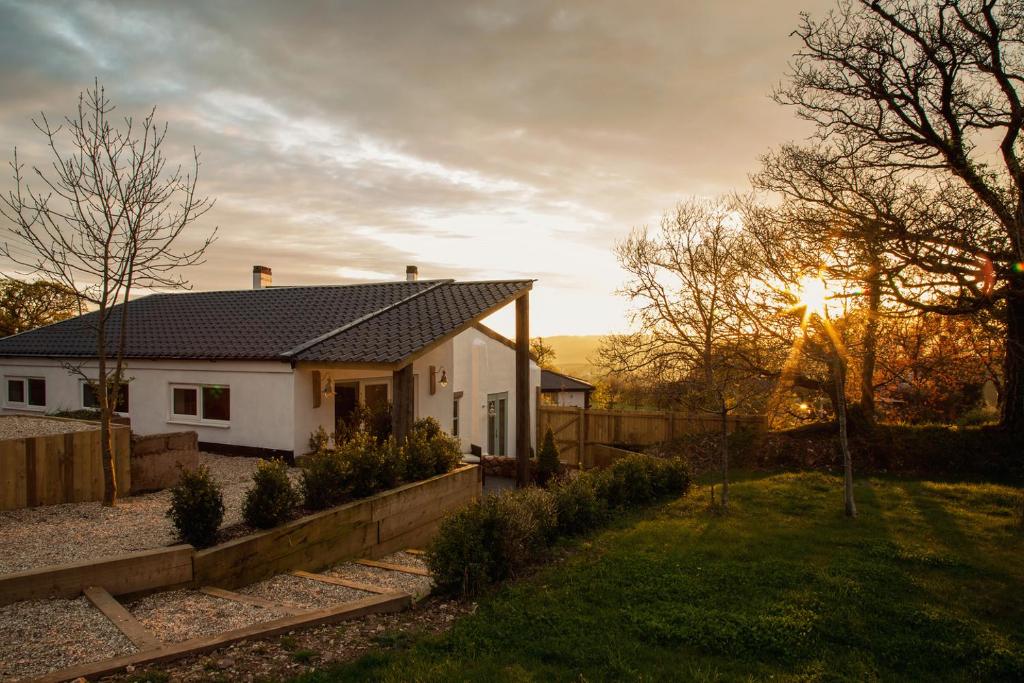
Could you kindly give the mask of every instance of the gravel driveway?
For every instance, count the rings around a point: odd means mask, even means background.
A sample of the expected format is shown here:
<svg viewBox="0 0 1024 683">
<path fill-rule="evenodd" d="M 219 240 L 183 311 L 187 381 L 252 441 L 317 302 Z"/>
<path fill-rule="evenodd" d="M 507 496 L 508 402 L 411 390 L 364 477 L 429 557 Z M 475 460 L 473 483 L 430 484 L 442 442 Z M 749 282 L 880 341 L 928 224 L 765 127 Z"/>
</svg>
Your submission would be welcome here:
<svg viewBox="0 0 1024 683">
<path fill-rule="evenodd" d="M 0 512 L 0 573 L 7 573 L 167 546 L 176 541 L 173 527 L 165 514 L 170 504 L 170 491 L 165 491 L 124 498 L 113 508 L 108 508 L 97 502 L 54 505 Z M 251 484 L 251 478 L 259 459 L 200 453 L 200 464 L 206 465 L 223 488 L 225 508 L 224 526 L 240 522 L 243 496 Z M 299 475 L 297 468 L 293 473 L 293 480 Z"/>
</svg>

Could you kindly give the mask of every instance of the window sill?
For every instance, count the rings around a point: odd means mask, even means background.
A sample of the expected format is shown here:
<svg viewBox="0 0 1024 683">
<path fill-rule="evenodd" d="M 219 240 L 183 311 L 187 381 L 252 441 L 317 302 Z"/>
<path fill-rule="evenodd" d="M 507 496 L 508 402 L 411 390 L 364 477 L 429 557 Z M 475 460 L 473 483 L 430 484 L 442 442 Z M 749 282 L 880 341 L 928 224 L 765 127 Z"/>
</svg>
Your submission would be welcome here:
<svg viewBox="0 0 1024 683">
<path fill-rule="evenodd" d="M 199 420 L 189 420 L 181 418 L 176 418 L 172 417 L 167 420 L 168 425 L 169 424 L 195 426 L 198 427 L 210 427 L 224 429 L 229 429 L 231 426 L 230 422 L 221 421 Z"/>
</svg>

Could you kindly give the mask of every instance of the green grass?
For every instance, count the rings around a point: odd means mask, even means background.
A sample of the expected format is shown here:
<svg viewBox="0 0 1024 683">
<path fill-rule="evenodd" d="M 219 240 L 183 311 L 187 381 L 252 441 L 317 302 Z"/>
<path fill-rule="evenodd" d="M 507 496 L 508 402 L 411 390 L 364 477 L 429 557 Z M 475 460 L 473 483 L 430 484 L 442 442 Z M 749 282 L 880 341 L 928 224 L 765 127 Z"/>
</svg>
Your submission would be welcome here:
<svg viewBox="0 0 1024 683">
<path fill-rule="evenodd" d="M 447 635 L 420 638 L 349 664 L 321 670 L 299 679 L 305 683 L 372 680 L 480 681 L 727 680 L 824 681 L 841 680 L 1024 680 L 1024 533 L 1015 514 L 1021 490 L 1002 486 L 873 479 L 857 483 L 859 519 L 843 518 L 840 481 L 824 474 L 800 473 L 746 478 L 731 487 L 732 512 L 722 517 L 706 510 L 707 489 L 580 543 L 570 557 L 481 600 L 478 613 L 460 620 Z"/>
</svg>

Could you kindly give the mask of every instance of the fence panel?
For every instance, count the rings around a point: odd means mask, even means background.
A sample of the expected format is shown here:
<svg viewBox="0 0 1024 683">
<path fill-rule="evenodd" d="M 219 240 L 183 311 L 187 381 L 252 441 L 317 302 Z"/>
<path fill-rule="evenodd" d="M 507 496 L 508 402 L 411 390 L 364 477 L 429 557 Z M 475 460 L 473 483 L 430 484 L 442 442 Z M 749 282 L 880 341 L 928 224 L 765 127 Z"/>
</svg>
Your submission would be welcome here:
<svg viewBox="0 0 1024 683">
<path fill-rule="evenodd" d="M 580 408 L 549 406 L 539 406 L 537 416 L 539 445 L 548 429 L 552 429 L 562 462 L 572 465 L 588 464 L 588 447 L 595 444 L 606 445 L 622 444 L 639 447 L 659 443 L 676 437 L 721 429 L 721 419 L 718 415 L 675 412 L 609 410 L 584 410 Z M 763 428 L 764 416 L 728 416 L 727 428 L 730 433 L 741 426 L 757 429 Z"/>
</svg>

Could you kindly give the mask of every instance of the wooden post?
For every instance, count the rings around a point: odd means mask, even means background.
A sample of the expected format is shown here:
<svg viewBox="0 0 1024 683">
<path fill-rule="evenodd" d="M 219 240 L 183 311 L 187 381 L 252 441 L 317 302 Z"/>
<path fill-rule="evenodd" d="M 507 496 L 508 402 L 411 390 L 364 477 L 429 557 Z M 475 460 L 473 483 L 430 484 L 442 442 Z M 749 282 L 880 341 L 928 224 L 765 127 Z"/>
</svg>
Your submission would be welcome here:
<svg viewBox="0 0 1024 683">
<path fill-rule="evenodd" d="M 516 461 L 517 487 L 526 487 L 529 483 L 530 435 L 531 431 L 529 377 L 529 292 L 516 299 L 516 365 L 515 369 L 516 401 Z"/>
<path fill-rule="evenodd" d="M 411 363 L 398 370 L 393 371 L 393 391 L 392 424 L 393 434 L 398 444 L 402 444 L 410 432 L 414 419 L 414 388 L 413 367 Z"/>
</svg>

